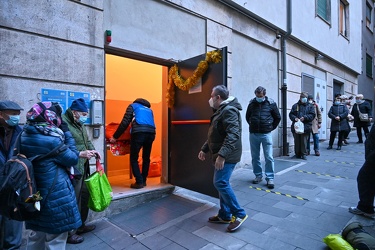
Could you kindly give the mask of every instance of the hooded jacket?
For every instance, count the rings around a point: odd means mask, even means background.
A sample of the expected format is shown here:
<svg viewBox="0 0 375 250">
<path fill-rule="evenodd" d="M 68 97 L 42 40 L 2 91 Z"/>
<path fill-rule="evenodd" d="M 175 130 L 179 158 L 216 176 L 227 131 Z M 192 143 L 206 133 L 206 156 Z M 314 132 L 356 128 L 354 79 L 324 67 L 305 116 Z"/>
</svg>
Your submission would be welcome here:
<svg viewBox="0 0 375 250">
<path fill-rule="evenodd" d="M 82 223 L 80 217 L 80 213 L 78 209 L 75 193 L 66 169 L 71 166 L 76 165 L 78 161 L 78 153 L 75 147 L 74 139 L 69 131 L 64 133 L 65 137 L 65 143 L 68 147 L 56 156 L 43 159 L 39 161 L 33 162 L 34 175 L 38 190 L 43 198 L 41 202 L 41 212 L 39 217 L 25 222 L 26 229 L 53 234 L 59 234 L 80 227 Z M 21 135 L 20 152 L 28 158 L 49 153 L 53 149 L 60 145 L 63 140 L 59 137 L 42 134 L 33 126 L 25 124 L 24 131 Z M 55 176 L 57 177 L 54 185 Z M 50 189 L 49 197 L 47 196 Z"/>
<path fill-rule="evenodd" d="M 204 153 L 210 152 L 212 156 L 212 160 L 215 161 L 218 155 L 224 158 L 226 163 L 236 163 L 241 160 L 242 150 L 242 143 L 241 139 L 242 129 L 242 124 L 240 113 L 238 112 L 242 110 L 242 108 L 236 97 L 230 97 L 221 103 L 219 107 L 211 117 L 210 126 L 208 132 L 208 139 L 204 144 L 201 149 Z"/>
<path fill-rule="evenodd" d="M 87 131 L 85 125 L 75 121 L 73 114 L 71 109 L 70 108 L 66 110 L 66 111 L 62 116 L 63 121 L 65 121 L 68 125 L 69 130 L 72 134 L 75 141 L 77 150 L 80 152 L 80 151 L 91 150 L 95 150 L 95 148 L 88 136 Z M 85 163 L 89 160 L 85 158 L 79 158 L 77 166 L 77 168 L 82 172 L 80 173 L 84 173 L 84 169 Z"/>
<path fill-rule="evenodd" d="M 112 138 L 118 139 L 126 130 L 131 123 L 131 134 L 136 133 L 151 133 L 155 134 L 156 132 L 153 113 L 151 109 L 151 104 L 146 100 L 141 98 L 137 98 L 134 102 L 127 107 L 127 109 L 119 126 L 115 132 Z"/>
</svg>

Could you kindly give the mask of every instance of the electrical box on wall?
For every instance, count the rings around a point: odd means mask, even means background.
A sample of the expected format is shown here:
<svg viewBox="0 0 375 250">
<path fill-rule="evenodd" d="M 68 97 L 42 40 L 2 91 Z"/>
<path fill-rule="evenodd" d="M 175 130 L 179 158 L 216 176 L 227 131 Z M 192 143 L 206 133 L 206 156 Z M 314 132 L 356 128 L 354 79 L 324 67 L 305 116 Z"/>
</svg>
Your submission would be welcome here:
<svg viewBox="0 0 375 250">
<path fill-rule="evenodd" d="M 104 125 L 103 124 L 103 104 L 104 104 L 103 100 L 92 100 L 91 103 L 91 125 L 96 126 Z"/>
</svg>

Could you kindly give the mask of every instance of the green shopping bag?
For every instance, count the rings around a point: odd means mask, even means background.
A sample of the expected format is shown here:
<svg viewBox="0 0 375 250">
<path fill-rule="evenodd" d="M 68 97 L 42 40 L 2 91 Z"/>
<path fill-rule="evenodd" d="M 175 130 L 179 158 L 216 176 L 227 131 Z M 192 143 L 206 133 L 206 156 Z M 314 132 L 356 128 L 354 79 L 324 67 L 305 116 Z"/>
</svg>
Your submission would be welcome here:
<svg viewBox="0 0 375 250">
<path fill-rule="evenodd" d="M 88 203 L 88 207 L 92 210 L 96 212 L 100 212 L 104 210 L 109 206 L 112 199 L 112 189 L 104 172 L 103 168 L 100 163 L 99 159 L 97 159 L 96 164 L 96 172 L 86 179 L 85 182 L 90 194 L 90 198 Z"/>
</svg>

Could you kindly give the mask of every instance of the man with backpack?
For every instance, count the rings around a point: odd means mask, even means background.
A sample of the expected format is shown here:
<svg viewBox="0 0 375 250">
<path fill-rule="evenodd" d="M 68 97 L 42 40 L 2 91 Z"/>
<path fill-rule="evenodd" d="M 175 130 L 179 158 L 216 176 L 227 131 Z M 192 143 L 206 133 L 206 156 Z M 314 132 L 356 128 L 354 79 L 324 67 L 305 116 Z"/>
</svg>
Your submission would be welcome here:
<svg viewBox="0 0 375 250">
<path fill-rule="evenodd" d="M 6 162 L 13 156 L 14 148 L 18 135 L 22 132 L 22 128 L 18 124 L 20 117 L 20 113 L 22 109 L 17 103 L 7 100 L 5 101 L 0 101 L 0 168 L 3 168 Z M 17 249 L 21 246 L 22 238 L 22 234 L 23 222 L 12 220 L 4 216 L 0 215 L 1 230 L 0 233 L 0 249 Z"/>
</svg>

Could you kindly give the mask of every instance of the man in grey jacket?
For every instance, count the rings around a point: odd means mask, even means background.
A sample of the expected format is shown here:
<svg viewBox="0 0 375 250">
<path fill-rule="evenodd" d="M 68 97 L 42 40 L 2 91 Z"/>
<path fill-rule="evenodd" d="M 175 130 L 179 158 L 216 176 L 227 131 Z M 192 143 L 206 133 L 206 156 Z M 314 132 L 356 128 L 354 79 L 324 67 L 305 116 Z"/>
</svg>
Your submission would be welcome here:
<svg viewBox="0 0 375 250">
<path fill-rule="evenodd" d="M 242 108 L 236 97 L 229 96 L 229 92 L 224 85 L 218 85 L 213 88 L 209 102 L 210 105 L 215 111 L 211 118 L 210 126 L 208 132 L 208 138 L 202 147 L 197 157 L 203 161 L 206 157 L 206 153 L 210 152 L 212 156 L 212 160 L 215 168 L 214 177 L 214 187 L 218 190 L 220 199 L 220 208 L 218 214 L 209 218 L 208 221 L 212 223 L 224 223 L 229 224 L 227 231 L 232 232 L 238 229 L 248 217 L 244 209 L 240 207 L 229 181 L 236 164 L 240 161 L 242 152 L 241 131 L 241 117 L 239 112 Z"/>
</svg>

